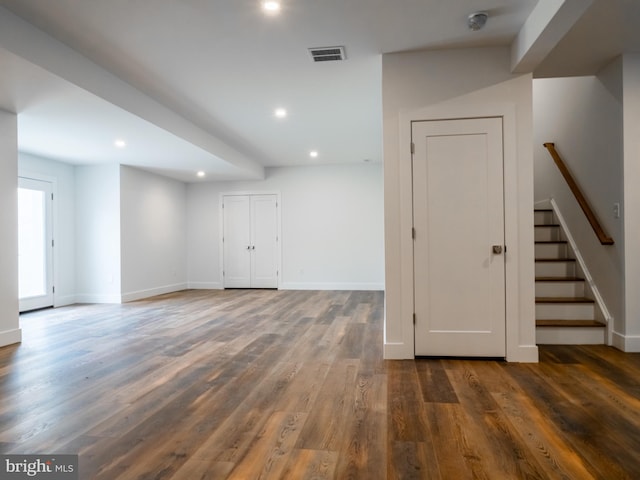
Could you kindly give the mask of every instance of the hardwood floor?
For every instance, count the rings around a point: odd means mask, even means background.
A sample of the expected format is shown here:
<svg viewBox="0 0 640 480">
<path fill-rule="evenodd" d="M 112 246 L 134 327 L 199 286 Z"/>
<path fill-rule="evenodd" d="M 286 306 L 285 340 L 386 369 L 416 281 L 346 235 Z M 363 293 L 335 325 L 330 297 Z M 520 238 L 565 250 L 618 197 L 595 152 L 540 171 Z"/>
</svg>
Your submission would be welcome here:
<svg viewBox="0 0 640 480">
<path fill-rule="evenodd" d="M 379 292 L 227 291 L 185 291 L 127 304 L 74 306 L 22 315 L 23 345 L 0 348 L 0 452 L 5 453 L 79 453 L 81 479 L 400 479 L 640 479 L 640 354 L 624 354 L 604 346 L 582 347 L 542 346 L 540 364 L 510 364 L 493 360 L 421 359 L 414 361 L 383 361 L 382 356 L 383 293 Z"/>
</svg>

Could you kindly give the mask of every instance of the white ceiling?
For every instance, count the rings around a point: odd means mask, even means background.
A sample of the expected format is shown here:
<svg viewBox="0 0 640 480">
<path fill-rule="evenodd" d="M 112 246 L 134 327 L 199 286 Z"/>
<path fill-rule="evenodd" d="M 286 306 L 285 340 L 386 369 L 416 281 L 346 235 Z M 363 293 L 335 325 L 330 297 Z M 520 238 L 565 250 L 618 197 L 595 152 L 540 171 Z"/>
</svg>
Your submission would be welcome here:
<svg viewBox="0 0 640 480">
<path fill-rule="evenodd" d="M 206 170 L 208 179 L 260 178 L 263 167 L 325 163 L 382 162 L 381 54 L 407 50 L 511 44 L 538 0 L 321 0 L 284 0 L 281 13 L 267 17 L 260 9 L 260 0 L 0 0 L 0 107 L 18 113 L 20 150 L 77 164 L 114 162 L 141 167 L 185 181 L 196 181 L 195 171 Z M 568 68 L 566 60 L 585 37 L 579 22 L 549 55 L 550 60 L 542 63 L 546 77 L 560 65 L 565 71 L 594 68 L 623 50 L 626 39 L 577 60 Z M 307 48 L 344 45 L 348 59 L 342 62 L 312 63 Z M 466 15 L 481 9 L 491 15 L 484 31 L 472 32 L 466 28 Z M 638 10 L 631 0 L 597 0 L 591 10 L 609 5 Z M 281 121 L 272 117 L 275 107 L 286 107 L 290 115 Z M 125 138 L 129 147 L 117 151 L 112 144 L 116 137 Z M 318 149 L 319 157 L 312 161 L 307 152 Z M 585 12 L 588 22 L 599 15 Z"/>
</svg>

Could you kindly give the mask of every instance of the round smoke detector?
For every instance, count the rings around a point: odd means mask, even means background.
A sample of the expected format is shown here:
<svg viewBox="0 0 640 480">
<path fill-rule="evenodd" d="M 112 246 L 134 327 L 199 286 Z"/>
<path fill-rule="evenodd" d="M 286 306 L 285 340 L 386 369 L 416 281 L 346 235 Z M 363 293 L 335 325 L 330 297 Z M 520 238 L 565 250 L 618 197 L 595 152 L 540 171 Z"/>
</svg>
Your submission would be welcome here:
<svg viewBox="0 0 640 480">
<path fill-rule="evenodd" d="M 477 31 L 483 28 L 487 21 L 489 15 L 485 12 L 477 12 L 469 15 L 468 18 L 468 26 L 470 30 Z"/>
</svg>

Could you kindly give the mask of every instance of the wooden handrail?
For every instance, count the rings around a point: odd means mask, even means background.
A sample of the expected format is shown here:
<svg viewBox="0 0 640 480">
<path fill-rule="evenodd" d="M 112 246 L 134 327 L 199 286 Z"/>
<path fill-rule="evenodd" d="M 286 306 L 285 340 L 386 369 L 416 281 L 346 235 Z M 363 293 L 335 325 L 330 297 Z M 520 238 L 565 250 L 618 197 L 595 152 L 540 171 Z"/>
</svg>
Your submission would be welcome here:
<svg viewBox="0 0 640 480">
<path fill-rule="evenodd" d="M 585 197 L 568 169 L 556 150 L 554 143 L 549 142 L 544 144 L 567 183 L 569 187 L 583 211 L 600 242 L 603 245 L 613 245 L 614 241 L 604 230 L 588 203 Z"/>
</svg>

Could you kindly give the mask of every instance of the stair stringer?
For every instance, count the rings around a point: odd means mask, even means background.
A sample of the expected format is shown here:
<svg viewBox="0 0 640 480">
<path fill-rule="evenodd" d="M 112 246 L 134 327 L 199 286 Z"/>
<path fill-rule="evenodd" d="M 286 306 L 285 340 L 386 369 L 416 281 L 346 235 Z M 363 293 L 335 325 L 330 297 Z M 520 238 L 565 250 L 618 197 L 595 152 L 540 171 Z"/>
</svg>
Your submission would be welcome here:
<svg viewBox="0 0 640 480">
<path fill-rule="evenodd" d="M 570 252 L 576 260 L 577 268 L 582 276 L 585 280 L 585 296 L 593 298 L 595 302 L 595 315 L 597 320 L 606 325 L 606 345 L 612 345 L 612 333 L 613 319 L 590 273 L 582 255 L 572 235 L 555 199 L 551 198 L 548 203 L 549 203 L 560 226 L 562 232 L 568 243 Z"/>
</svg>

